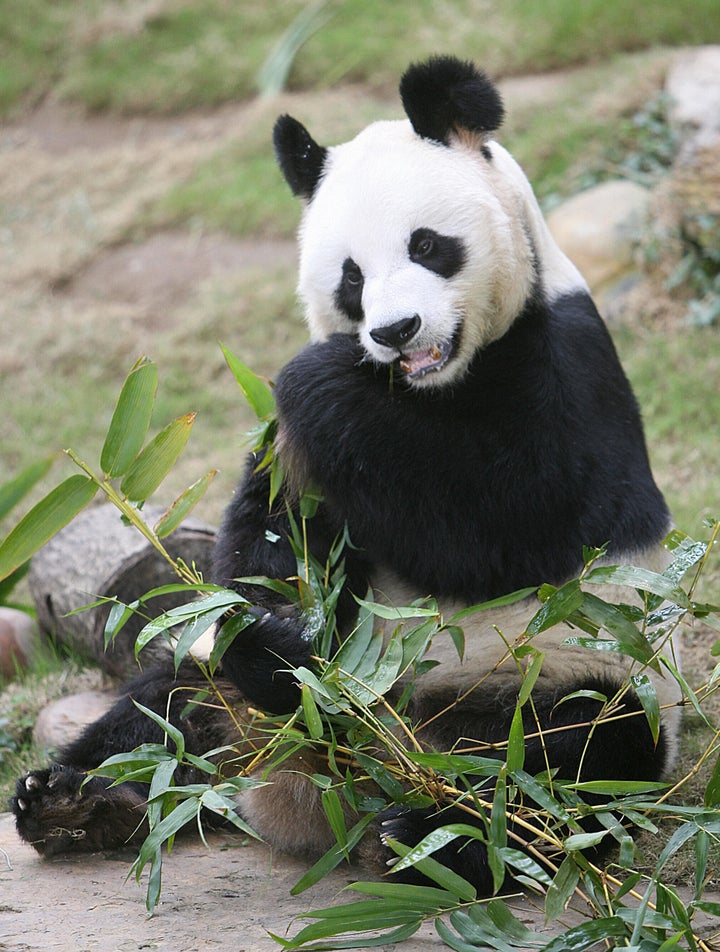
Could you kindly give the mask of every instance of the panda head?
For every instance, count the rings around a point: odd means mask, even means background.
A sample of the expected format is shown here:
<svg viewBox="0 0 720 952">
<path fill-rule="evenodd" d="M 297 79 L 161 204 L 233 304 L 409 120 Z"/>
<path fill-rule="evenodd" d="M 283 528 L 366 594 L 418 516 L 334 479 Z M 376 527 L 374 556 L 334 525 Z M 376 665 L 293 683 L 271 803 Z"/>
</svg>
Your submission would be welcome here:
<svg viewBox="0 0 720 952">
<path fill-rule="evenodd" d="M 508 330 L 537 285 L 537 249 L 528 209 L 535 202 L 525 176 L 506 151 L 490 138 L 504 117 L 501 98 L 489 79 L 472 65 L 450 57 L 436 57 L 407 69 L 399 87 L 408 120 L 373 122 L 349 142 L 328 148 L 318 145 L 304 126 L 288 115 L 278 119 L 273 136 L 279 165 L 292 191 L 306 202 L 300 233 L 299 295 L 303 301 L 312 338 L 319 341 L 336 332 L 356 333 L 368 358 L 379 364 L 395 363 L 412 387 L 443 386 L 461 379 L 476 353 Z"/>
</svg>

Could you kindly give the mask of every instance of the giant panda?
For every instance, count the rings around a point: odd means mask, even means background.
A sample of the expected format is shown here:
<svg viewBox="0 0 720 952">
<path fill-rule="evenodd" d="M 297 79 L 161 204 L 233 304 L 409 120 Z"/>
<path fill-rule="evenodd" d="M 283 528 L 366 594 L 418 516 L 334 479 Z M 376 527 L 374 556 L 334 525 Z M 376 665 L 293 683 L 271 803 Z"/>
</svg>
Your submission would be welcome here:
<svg viewBox="0 0 720 952">
<path fill-rule="evenodd" d="M 277 594 L 236 581 L 249 576 L 293 577 L 297 562 L 289 541 L 299 489 L 312 483 L 323 500 L 309 527 L 309 549 L 322 562 L 339 533 L 348 529 L 347 586 L 337 614 L 341 634 L 354 624 L 355 601 L 371 587 L 375 598 L 397 607 L 433 595 L 445 618 L 468 606 L 545 582 L 558 586 L 583 570 L 585 546 L 606 547 L 609 562 L 641 564 L 661 572 L 668 561 L 661 543 L 670 526 L 669 512 L 651 474 L 638 407 L 584 279 L 552 239 L 527 179 L 512 157 L 493 137 L 504 115 L 497 88 L 473 65 L 448 56 L 409 66 L 399 88 L 407 119 L 372 123 L 349 142 L 324 148 L 296 118 L 279 118 L 273 135 L 280 170 L 305 207 L 299 233 L 299 292 L 312 340 L 276 377 L 278 428 L 275 448 L 286 472 L 284 491 L 269 508 L 268 473 L 253 456 L 221 525 L 214 560 L 214 581 L 237 588 L 252 601 L 254 621 L 239 634 L 223 658 L 221 687 L 239 711 L 257 707 L 278 716 L 292 714 L 301 699 L 292 668 L 314 665 L 303 616 Z M 161 736 L 131 703 L 133 698 L 178 722 L 193 753 L 240 740 L 222 711 L 185 707 L 193 678 L 152 670 L 128 686 L 115 707 L 60 754 L 55 765 L 20 778 L 13 804 L 19 834 L 44 854 L 115 847 L 142 839 L 145 787 L 93 778 L 79 791 L 86 772 L 111 754 Z M 577 780 L 658 779 L 671 768 L 677 747 L 679 691 L 674 680 L 648 667 L 664 714 L 656 743 L 633 692 L 623 693 L 617 717 L 590 725 L 632 670 L 624 654 L 563 645 L 570 629 L 556 625 L 532 641 L 545 655 L 527 725 L 525 769 Z M 468 616 L 462 659 L 449 638 L 435 637 L 428 657 L 438 663 L 418 678 L 408 714 L 427 750 L 503 746 L 514 713 L 521 675 L 515 665 L 501 661 L 539 607 L 535 596 L 492 612 Z M 262 837 L 281 850 L 318 855 L 334 843 L 310 774 L 316 765 L 295 761 L 271 774 L 272 783 L 239 794 L 239 812 Z M 393 861 L 389 838 L 413 847 L 433 828 L 468 816 L 450 808 L 402 806 L 385 809 L 367 834 L 360 853 L 374 869 Z M 487 894 L 493 885 L 483 842 L 457 839 L 435 855 Z M 196 780 L 188 770 L 176 782 Z"/>
</svg>

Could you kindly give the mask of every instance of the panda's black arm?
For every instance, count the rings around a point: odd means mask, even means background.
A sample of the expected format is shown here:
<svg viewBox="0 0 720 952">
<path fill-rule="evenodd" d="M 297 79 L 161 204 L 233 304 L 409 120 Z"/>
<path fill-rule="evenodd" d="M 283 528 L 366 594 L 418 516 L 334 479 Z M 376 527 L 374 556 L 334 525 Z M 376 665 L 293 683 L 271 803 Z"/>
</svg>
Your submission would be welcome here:
<svg viewBox="0 0 720 952">
<path fill-rule="evenodd" d="M 223 656 L 222 672 L 235 683 L 245 696 L 259 707 L 272 713 L 283 714 L 294 710 L 300 701 L 299 688 L 290 669 L 301 666 L 311 666 L 312 644 L 306 633 L 303 618 L 296 607 L 265 586 L 243 583 L 240 578 L 255 576 L 284 580 L 297 575 L 297 563 L 291 544 L 291 524 L 284 498 L 277 500 L 269 507 L 269 471 L 257 468 L 258 459 L 251 455 L 244 477 L 224 515 L 213 555 L 213 581 L 240 592 L 251 603 L 257 620 L 237 635 Z M 342 627 L 345 618 L 355 609 L 352 592 L 364 594 L 367 583 L 366 570 L 359 555 L 348 550 L 346 554 L 346 571 L 348 580 L 337 607 L 338 624 Z M 321 507 L 308 526 L 309 551 L 322 564 L 340 528 L 329 523 Z"/>
</svg>

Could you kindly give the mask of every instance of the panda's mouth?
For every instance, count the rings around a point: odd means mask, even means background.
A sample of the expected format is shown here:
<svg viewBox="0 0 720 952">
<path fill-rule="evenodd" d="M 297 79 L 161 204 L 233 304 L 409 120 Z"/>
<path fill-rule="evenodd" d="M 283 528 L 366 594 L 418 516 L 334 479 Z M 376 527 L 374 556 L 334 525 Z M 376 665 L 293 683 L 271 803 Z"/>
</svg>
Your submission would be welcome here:
<svg viewBox="0 0 720 952">
<path fill-rule="evenodd" d="M 459 335 L 457 331 L 451 338 L 433 345 L 429 348 L 409 353 L 401 353 L 399 360 L 399 367 L 408 379 L 416 380 L 428 374 L 440 371 L 450 360 L 457 350 Z"/>
</svg>

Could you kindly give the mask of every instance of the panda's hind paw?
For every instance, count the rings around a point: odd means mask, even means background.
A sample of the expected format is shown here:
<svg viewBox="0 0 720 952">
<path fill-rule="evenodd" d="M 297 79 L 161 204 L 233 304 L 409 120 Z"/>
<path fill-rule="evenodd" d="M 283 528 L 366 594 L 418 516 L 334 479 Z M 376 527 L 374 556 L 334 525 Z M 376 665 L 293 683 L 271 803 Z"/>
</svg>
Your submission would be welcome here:
<svg viewBox="0 0 720 952">
<path fill-rule="evenodd" d="M 66 768 L 59 765 L 30 772 L 17 780 L 15 793 L 10 802 L 10 807 L 15 817 L 18 834 L 42 854 L 58 851 L 50 847 L 59 845 L 59 841 L 71 841 L 82 835 L 82 831 L 68 825 L 67 821 L 74 811 L 72 805 L 77 803 L 85 774 L 73 768 Z"/>
</svg>

